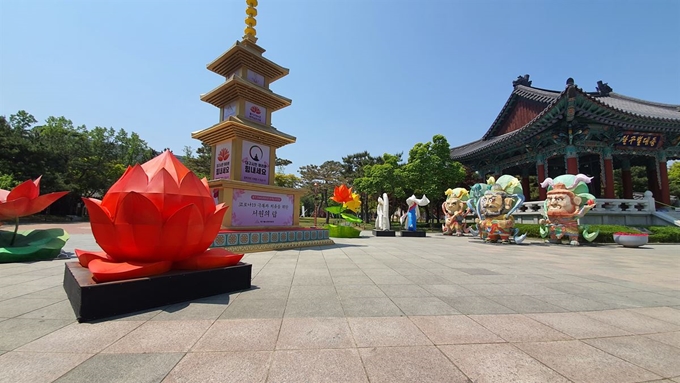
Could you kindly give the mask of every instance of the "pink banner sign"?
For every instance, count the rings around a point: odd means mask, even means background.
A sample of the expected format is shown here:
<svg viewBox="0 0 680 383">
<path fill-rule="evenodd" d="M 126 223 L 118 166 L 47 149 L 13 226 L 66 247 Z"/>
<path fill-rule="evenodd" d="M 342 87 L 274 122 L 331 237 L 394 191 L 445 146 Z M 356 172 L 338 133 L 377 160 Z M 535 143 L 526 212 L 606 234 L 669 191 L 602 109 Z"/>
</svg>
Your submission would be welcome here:
<svg viewBox="0 0 680 383">
<path fill-rule="evenodd" d="M 231 222 L 232 226 L 292 226 L 293 222 L 294 206 L 294 195 L 272 193 L 239 189 L 233 189 L 233 198 L 231 206 L 232 216 Z"/>
</svg>

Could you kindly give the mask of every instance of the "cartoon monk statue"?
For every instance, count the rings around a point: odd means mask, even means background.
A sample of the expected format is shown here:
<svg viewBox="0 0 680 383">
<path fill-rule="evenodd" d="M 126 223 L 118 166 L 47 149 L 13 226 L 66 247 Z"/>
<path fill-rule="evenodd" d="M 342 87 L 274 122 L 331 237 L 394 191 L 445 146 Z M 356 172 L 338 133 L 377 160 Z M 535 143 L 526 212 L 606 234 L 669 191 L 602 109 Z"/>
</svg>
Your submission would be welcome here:
<svg viewBox="0 0 680 383">
<path fill-rule="evenodd" d="M 448 197 L 442 205 L 442 210 L 445 215 L 445 220 L 442 229 L 444 235 L 453 235 L 454 233 L 458 236 L 462 236 L 467 231 L 465 219 L 466 215 L 471 211 L 467 207 L 467 202 L 469 194 L 466 188 L 456 188 L 454 189 L 449 189 L 444 193 Z"/>
<path fill-rule="evenodd" d="M 547 189 L 547 197 L 544 203 L 544 219 L 539 220 L 541 236 L 545 238 L 549 233 L 549 243 L 561 243 L 563 237 L 567 237 L 571 246 L 579 246 L 579 218 L 583 217 L 595 204 L 595 197 L 589 193 L 587 184 L 591 182 L 592 178 L 582 174 L 564 174 L 553 179 L 547 178 L 540 186 Z M 584 226 L 583 237 L 590 242 L 596 238 L 599 232 L 589 233 L 588 228 Z"/>
<path fill-rule="evenodd" d="M 521 184 L 517 178 L 509 175 L 502 175 L 484 194 L 477 202 L 476 210 L 479 216 L 476 220 L 480 237 L 486 242 L 496 242 L 500 240 L 503 243 L 509 243 L 511 234 L 515 243 L 519 244 L 525 239 L 526 235 L 517 236 L 518 230 L 514 228 L 514 217 L 511 215 L 523 204 L 524 200 L 523 190 Z"/>
</svg>

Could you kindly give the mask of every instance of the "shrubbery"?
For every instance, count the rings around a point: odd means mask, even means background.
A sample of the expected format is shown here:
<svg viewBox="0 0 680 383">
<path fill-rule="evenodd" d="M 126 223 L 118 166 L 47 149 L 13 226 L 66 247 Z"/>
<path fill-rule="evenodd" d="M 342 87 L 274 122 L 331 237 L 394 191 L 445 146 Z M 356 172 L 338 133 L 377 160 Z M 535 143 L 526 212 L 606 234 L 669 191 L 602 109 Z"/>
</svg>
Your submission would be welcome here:
<svg viewBox="0 0 680 383">
<path fill-rule="evenodd" d="M 587 226 L 590 233 L 595 232 L 599 230 L 599 235 L 595 238 L 594 243 L 614 243 L 613 236 L 614 233 L 638 233 L 649 232 L 649 242 L 662 243 L 680 243 L 680 227 L 668 226 L 645 226 L 637 228 L 615 225 L 582 225 L 580 229 L 582 235 L 583 227 Z M 515 224 L 515 227 L 518 228 L 521 234 L 527 233 L 527 237 L 540 238 L 540 225 L 536 224 Z M 583 243 L 587 242 L 581 235 L 579 240 Z M 642 229 L 647 231 L 638 230 Z"/>
</svg>

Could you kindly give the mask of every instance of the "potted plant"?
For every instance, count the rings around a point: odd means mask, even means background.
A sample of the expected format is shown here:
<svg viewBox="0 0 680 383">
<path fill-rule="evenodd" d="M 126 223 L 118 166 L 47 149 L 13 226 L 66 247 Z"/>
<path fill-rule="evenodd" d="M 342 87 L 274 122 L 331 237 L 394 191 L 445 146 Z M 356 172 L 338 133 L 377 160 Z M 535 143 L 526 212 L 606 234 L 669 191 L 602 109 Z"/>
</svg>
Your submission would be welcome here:
<svg viewBox="0 0 680 383">
<path fill-rule="evenodd" d="M 613 238 L 616 243 L 625 247 L 637 247 L 642 246 L 648 243 L 648 233 L 632 233 L 618 232 L 613 234 Z"/>
</svg>

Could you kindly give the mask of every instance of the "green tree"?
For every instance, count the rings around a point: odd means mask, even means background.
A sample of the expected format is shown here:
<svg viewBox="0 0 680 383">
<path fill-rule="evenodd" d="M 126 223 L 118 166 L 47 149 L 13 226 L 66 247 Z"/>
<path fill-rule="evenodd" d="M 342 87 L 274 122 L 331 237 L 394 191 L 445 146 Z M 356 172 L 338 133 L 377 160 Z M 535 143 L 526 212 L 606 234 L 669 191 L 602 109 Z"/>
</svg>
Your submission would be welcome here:
<svg viewBox="0 0 680 383">
<path fill-rule="evenodd" d="M 363 176 L 354 180 L 354 185 L 357 189 L 370 195 L 372 199 L 370 202 L 372 209 L 377 203 L 377 198 L 384 193 L 388 194 L 390 210 L 390 217 L 396 210 L 399 204 L 397 201 L 405 201 L 406 197 L 404 190 L 404 177 L 402 169 L 402 153 L 392 155 L 386 153 L 381 158 L 380 162 L 372 165 L 367 165 L 363 167 Z"/>
<path fill-rule="evenodd" d="M 319 211 L 323 211 L 323 207 L 328 205 L 328 200 L 333 193 L 335 187 L 343 183 L 342 172 L 342 164 L 337 161 L 327 161 L 320 165 L 307 165 L 300 167 L 299 171 L 302 185 L 301 186 L 308 190 L 308 194 L 314 195 L 315 200 L 318 200 Z M 326 224 L 330 222 L 330 216 L 326 213 Z"/>
<path fill-rule="evenodd" d="M 676 196 L 680 200 L 680 161 L 674 161 L 668 170 L 669 187 L 670 195 Z"/>
<path fill-rule="evenodd" d="M 374 157 L 370 155 L 368 151 L 361 152 L 342 157 L 342 175 L 349 186 L 355 186 L 355 180 L 364 176 L 364 167 L 371 165 L 382 163 L 382 157 Z M 361 206 L 361 217 L 365 222 L 369 217 L 369 205 L 368 201 L 370 194 L 365 191 L 355 187 L 355 191 L 359 193 L 362 201 L 364 201 Z"/>
<path fill-rule="evenodd" d="M 210 181 L 213 177 L 211 173 L 212 155 L 212 147 L 206 143 L 202 143 L 202 146 L 197 149 L 195 157 L 191 147 L 187 146 L 184 147 L 184 165 L 200 178 L 206 177 Z"/>
<path fill-rule="evenodd" d="M 439 208 L 445 199 L 444 192 L 449 188 L 453 188 L 461 184 L 465 177 L 465 170 L 461 164 L 450 159 L 450 146 L 444 135 L 435 135 L 430 143 L 417 143 L 409 152 L 408 162 L 404 167 L 404 178 L 409 189 L 419 197 L 423 194 L 427 195 L 431 202 L 429 207 L 426 211 L 426 217 L 429 222 L 431 210 L 436 212 L 435 217 L 439 222 Z"/>
</svg>

